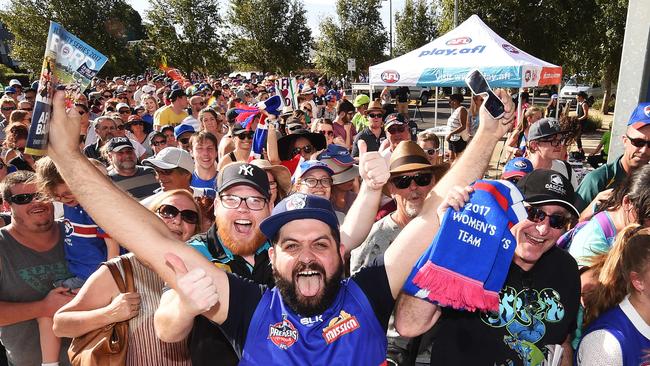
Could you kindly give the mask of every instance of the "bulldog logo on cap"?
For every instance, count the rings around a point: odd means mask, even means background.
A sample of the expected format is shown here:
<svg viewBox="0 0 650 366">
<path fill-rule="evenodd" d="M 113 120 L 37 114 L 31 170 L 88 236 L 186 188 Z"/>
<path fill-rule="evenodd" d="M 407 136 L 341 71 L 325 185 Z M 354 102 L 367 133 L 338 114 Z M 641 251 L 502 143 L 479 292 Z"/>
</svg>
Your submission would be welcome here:
<svg viewBox="0 0 650 366">
<path fill-rule="evenodd" d="M 527 166 L 526 162 L 519 160 L 514 163 L 515 167 L 522 169 L 525 169 Z"/>
<path fill-rule="evenodd" d="M 251 176 L 252 178 L 253 174 L 253 167 L 250 165 L 248 165 L 244 164 L 239 167 L 238 175 Z"/>
<path fill-rule="evenodd" d="M 307 196 L 301 193 L 295 193 L 289 197 L 287 202 L 286 205 L 286 210 L 289 211 L 303 208 L 306 206 L 306 202 Z"/>
</svg>

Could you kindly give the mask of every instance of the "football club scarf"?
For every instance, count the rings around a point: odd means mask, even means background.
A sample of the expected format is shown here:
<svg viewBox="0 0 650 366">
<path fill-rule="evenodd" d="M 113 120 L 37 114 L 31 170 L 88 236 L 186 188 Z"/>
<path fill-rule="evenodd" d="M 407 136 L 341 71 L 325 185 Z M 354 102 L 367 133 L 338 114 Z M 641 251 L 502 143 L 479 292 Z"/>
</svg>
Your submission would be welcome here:
<svg viewBox="0 0 650 366">
<path fill-rule="evenodd" d="M 510 227 L 526 217 L 526 212 L 523 206 L 523 196 L 512 183 L 505 181 L 478 180 L 473 184 L 474 190 L 469 200 L 459 212 L 449 208 L 445 213 L 439 229 L 432 243 L 415 265 L 403 288 L 406 293 L 439 305 L 472 311 L 498 311 L 499 305 L 498 292 L 503 285 L 516 247 L 516 242 L 510 231 Z"/>
</svg>

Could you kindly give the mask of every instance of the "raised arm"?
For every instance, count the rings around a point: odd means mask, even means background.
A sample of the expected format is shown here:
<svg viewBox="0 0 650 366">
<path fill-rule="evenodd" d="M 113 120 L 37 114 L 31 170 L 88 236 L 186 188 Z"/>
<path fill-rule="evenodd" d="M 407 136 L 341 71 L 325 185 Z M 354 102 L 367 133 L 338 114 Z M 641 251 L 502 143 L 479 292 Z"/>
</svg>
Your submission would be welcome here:
<svg viewBox="0 0 650 366">
<path fill-rule="evenodd" d="M 381 200 L 382 188 L 390 176 L 388 164 L 385 158 L 381 156 L 379 152 L 367 152 L 367 147 L 366 142 L 360 139 L 358 145 L 360 156 L 359 172 L 363 180 L 359 193 L 349 210 L 343 223 L 340 228 L 342 242 L 345 246 L 347 254 L 358 246 L 365 240 L 375 221 L 375 217 Z"/>
<path fill-rule="evenodd" d="M 450 170 L 433 188 L 425 202 L 422 212 L 405 227 L 387 250 L 384 257 L 384 261 L 389 282 L 394 297 L 396 297 L 415 263 L 432 241 L 436 234 L 440 224 L 437 209 L 442 202 L 442 198 L 456 186 L 466 187 L 474 181 L 483 177 L 488 165 L 496 144 L 509 128 L 514 116 L 514 106 L 511 99 L 504 90 L 495 90 L 505 105 L 506 114 L 504 118 L 499 120 L 493 119 L 483 107 L 480 111 L 480 124 L 477 134 L 459 159 Z"/>
<path fill-rule="evenodd" d="M 80 117 L 73 108 L 66 113 L 63 92 L 57 92 L 53 99 L 53 113 L 51 121 L 48 153 L 56 165 L 60 173 L 80 203 L 96 222 L 101 227 L 116 241 L 135 254 L 138 259 L 150 267 L 173 288 L 177 288 L 177 276 L 174 268 L 168 265 L 165 257 L 166 253 L 175 253 L 190 270 L 201 269 L 214 284 L 221 300 L 221 305 L 212 320 L 218 322 L 223 322 L 227 314 L 229 292 L 227 277 L 199 253 L 175 238 L 163 221 L 127 195 L 104 177 L 78 150 L 78 135 L 73 132 L 78 131 Z"/>
</svg>

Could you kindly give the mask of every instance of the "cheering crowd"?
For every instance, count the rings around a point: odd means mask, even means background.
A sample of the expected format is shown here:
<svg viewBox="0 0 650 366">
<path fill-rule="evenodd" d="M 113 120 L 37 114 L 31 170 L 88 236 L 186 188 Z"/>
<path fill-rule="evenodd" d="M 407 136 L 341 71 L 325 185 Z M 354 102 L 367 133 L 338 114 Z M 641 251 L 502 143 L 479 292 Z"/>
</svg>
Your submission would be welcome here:
<svg viewBox="0 0 650 366">
<path fill-rule="evenodd" d="M 10 366 L 79 364 L 90 347 L 83 341 L 112 324 L 121 324 L 121 365 L 412 365 L 416 362 L 436 365 L 636 365 L 650 361 L 650 230 L 650 167 L 650 105 L 641 103 L 634 111 L 616 111 L 631 116 L 622 142 L 624 153 L 608 164 L 609 131 L 587 161 L 594 167 L 584 176 L 568 158 L 576 140 L 578 156 L 584 157 L 580 127 L 590 111 L 579 94 L 577 112 L 562 109 L 554 95 L 545 109 L 528 103 L 526 92 L 515 102 L 506 90 L 495 90 L 505 107 L 505 115 L 495 119 L 485 110 L 482 96 L 473 96 L 467 109 L 462 94 L 450 95 L 449 133 L 441 139 L 409 118 L 407 97 L 393 99 L 387 87 L 377 100 L 363 94 L 350 98 L 325 77 L 297 77 L 296 109 L 287 106 L 275 74 L 240 77 L 191 75 L 186 81 L 148 73 L 135 77 L 95 78 L 87 92 L 65 99 L 62 90 L 54 95 L 47 156 L 31 156 L 25 148 L 38 85 L 25 86 L 13 79 L 0 99 L 2 134 L 0 240 L 0 338 Z M 505 165 L 498 181 L 484 179 L 494 150 L 504 140 Z M 488 222 L 463 221 L 485 235 L 460 230 L 453 212 L 471 215 L 472 208 Z M 433 280 L 434 294 L 418 282 L 422 273 L 436 273 L 451 281 Z M 454 286 L 456 280 L 479 287 L 483 296 L 468 297 Z M 454 248 L 467 243 L 481 255 Z"/>
</svg>

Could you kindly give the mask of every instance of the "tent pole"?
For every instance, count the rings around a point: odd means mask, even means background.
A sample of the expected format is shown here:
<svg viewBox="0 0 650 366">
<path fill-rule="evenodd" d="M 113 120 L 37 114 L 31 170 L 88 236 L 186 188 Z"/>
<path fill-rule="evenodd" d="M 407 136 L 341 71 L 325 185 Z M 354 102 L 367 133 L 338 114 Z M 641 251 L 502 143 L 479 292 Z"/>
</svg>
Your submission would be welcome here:
<svg viewBox="0 0 650 366">
<path fill-rule="evenodd" d="M 436 86 L 435 89 L 435 99 L 434 118 L 434 127 L 437 127 L 438 117 L 438 86 Z"/>
<path fill-rule="evenodd" d="M 522 104 L 521 100 L 523 89 L 523 87 L 520 87 L 519 90 L 518 97 L 517 102 L 518 100 L 517 111 L 517 125 L 521 123 L 521 118 L 522 118 L 521 114 L 522 110 Z"/>
</svg>

